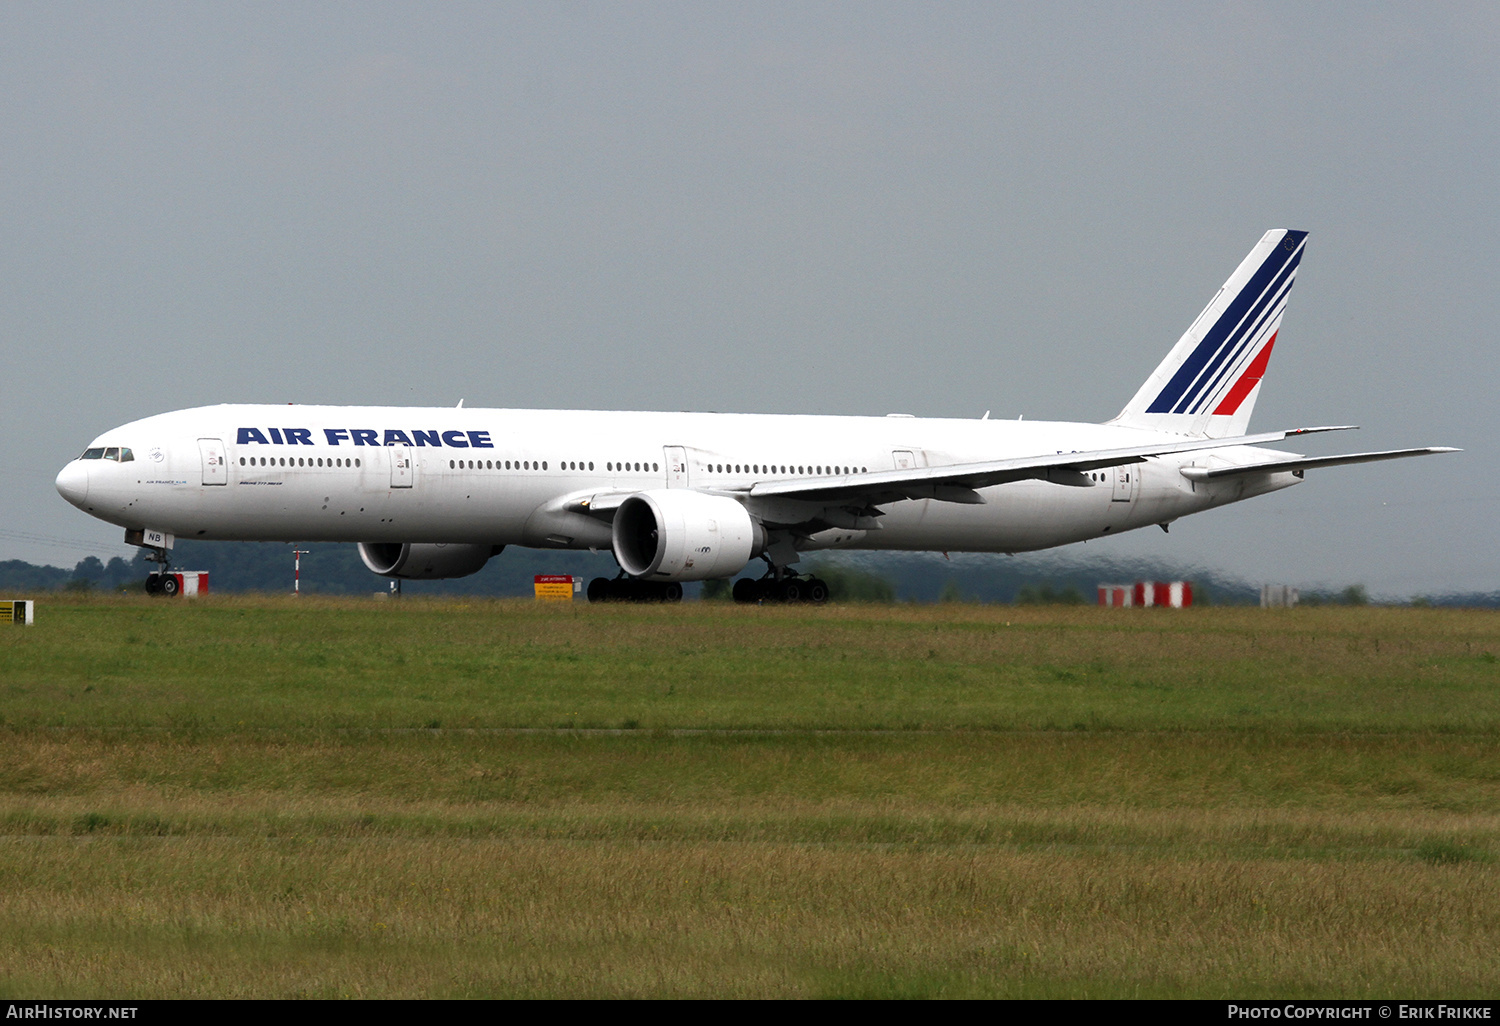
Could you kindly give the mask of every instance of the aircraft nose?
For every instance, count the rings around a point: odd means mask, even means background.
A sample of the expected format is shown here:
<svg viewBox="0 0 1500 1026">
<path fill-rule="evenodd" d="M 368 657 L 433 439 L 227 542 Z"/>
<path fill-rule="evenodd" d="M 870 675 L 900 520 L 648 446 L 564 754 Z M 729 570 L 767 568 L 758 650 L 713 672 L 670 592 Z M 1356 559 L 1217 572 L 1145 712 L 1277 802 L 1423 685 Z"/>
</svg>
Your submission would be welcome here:
<svg viewBox="0 0 1500 1026">
<path fill-rule="evenodd" d="M 55 484 L 60 495 L 75 506 L 82 507 L 87 500 L 89 481 L 88 469 L 76 460 L 66 465 L 57 476 Z"/>
</svg>

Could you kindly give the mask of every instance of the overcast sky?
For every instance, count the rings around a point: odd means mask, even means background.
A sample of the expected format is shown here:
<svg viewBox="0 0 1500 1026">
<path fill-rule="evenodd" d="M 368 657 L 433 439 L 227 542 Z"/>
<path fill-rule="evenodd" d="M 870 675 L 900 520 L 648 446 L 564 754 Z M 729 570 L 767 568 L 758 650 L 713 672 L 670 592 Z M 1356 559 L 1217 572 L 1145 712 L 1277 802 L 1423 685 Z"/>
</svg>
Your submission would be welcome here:
<svg viewBox="0 0 1500 1026">
<path fill-rule="evenodd" d="M 1309 453 L 1443 443 L 1465 454 L 1315 472 L 1293 490 L 1087 547 L 1201 563 L 1256 579 L 1315 585 L 1363 581 L 1377 594 L 1500 589 L 1500 478 L 1495 331 L 1500 321 L 1500 4 L 592 4 L 47 3 L 0 4 L 0 403 L 13 472 L 0 504 L 0 557 L 70 565 L 86 554 L 128 554 L 118 531 L 70 507 L 53 490 L 55 472 L 102 429 L 159 411 L 219 402 L 379 403 L 879 414 L 1105 420 L 1121 407 L 1267 227 L 1312 231 L 1253 423 L 1256 429 L 1357 422 L 1363 431 L 1306 442 Z"/>
</svg>

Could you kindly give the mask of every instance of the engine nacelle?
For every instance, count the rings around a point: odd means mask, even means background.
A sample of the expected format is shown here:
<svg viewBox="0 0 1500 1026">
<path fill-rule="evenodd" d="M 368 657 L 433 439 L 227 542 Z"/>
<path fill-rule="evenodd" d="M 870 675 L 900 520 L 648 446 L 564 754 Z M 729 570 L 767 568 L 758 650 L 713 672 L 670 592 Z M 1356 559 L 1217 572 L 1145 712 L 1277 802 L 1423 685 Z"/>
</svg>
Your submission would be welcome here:
<svg viewBox="0 0 1500 1026">
<path fill-rule="evenodd" d="M 362 561 L 372 572 L 388 577 L 413 580 L 455 578 L 471 575 L 482 569 L 490 558 L 502 551 L 504 546 L 483 544 L 409 543 L 359 543 L 358 548 Z"/>
<path fill-rule="evenodd" d="M 623 569 L 632 576 L 650 580 L 689 581 L 726 578 L 740 571 L 765 545 L 764 532 L 740 503 L 730 497 L 709 495 L 690 490 L 660 489 L 636 493 L 623 501 L 614 515 L 612 534 L 614 554 Z"/>
</svg>

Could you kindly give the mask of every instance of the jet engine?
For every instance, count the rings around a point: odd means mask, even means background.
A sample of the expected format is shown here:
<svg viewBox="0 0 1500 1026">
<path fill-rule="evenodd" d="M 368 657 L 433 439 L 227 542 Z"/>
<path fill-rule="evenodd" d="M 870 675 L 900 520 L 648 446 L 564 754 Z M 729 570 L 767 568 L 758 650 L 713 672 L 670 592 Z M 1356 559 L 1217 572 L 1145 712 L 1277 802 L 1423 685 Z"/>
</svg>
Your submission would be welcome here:
<svg viewBox="0 0 1500 1026">
<path fill-rule="evenodd" d="M 612 534 L 613 550 L 622 568 L 633 577 L 664 581 L 688 581 L 726 578 L 740 571 L 765 546 L 765 533 L 737 500 L 683 489 L 660 489 L 637 493 L 622 501 L 614 516 Z"/>
<path fill-rule="evenodd" d="M 489 559 L 503 550 L 504 546 L 483 544 L 411 543 L 359 543 L 358 548 L 361 559 L 372 572 L 388 577 L 413 580 L 455 578 L 471 575 L 482 569 Z"/>
</svg>

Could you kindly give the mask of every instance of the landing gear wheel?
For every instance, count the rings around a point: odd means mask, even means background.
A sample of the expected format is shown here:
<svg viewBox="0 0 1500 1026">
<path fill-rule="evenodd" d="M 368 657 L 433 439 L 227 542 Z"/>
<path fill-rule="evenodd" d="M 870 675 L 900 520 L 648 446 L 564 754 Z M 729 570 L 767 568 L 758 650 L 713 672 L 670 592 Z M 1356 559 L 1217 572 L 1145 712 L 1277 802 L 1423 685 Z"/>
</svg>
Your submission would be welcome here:
<svg viewBox="0 0 1500 1026">
<path fill-rule="evenodd" d="M 734 582 L 732 590 L 732 597 L 734 602 L 742 604 L 753 604 L 759 602 L 762 597 L 761 582 L 751 578 L 742 578 Z"/>
<path fill-rule="evenodd" d="M 682 585 L 678 582 L 653 582 L 627 578 L 608 579 L 595 577 L 589 584 L 587 595 L 589 602 L 677 603 L 681 601 L 683 594 Z"/>
<path fill-rule="evenodd" d="M 160 579 L 158 575 L 152 574 L 146 578 L 144 586 L 146 593 L 151 596 L 159 595 L 161 590 Z"/>
<path fill-rule="evenodd" d="M 812 578 L 806 582 L 805 593 L 805 601 L 815 604 L 823 604 L 828 600 L 829 592 L 826 582 L 817 578 Z"/>
<path fill-rule="evenodd" d="M 795 603 L 802 600 L 804 592 L 804 582 L 794 578 L 788 578 L 779 583 L 779 598 L 783 601 L 789 603 Z"/>
<path fill-rule="evenodd" d="M 180 586 L 176 577 L 169 575 L 165 575 L 160 578 L 159 585 L 160 593 L 167 597 L 174 597 L 178 595 Z"/>
</svg>

